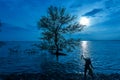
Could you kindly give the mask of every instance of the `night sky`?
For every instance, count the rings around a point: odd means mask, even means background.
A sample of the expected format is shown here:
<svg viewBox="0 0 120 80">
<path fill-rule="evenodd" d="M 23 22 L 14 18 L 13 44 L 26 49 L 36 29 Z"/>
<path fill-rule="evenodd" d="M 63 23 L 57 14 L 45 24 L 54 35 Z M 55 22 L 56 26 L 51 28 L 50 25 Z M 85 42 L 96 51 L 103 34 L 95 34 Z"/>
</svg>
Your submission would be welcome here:
<svg viewBox="0 0 120 80">
<path fill-rule="evenodd" d="M 38 38 L 40 35 L 38 30 L 37 29 L 37 22 L 39 21 L 40 17 L 46 15 L 47 9 L 50 5 L 53 5 L 59 7 L 65 7 L 68 12 L 74 15 L 78 16 L 78 18 L 82 17 L 83 16 L 88 17 L 90 20 L 90 25 L 83 30 L 82 32 L 78 33 L 82 40 L 120 40 L 120 0 L 0 0 L 0 19 L 3 24 L 1 28 L 2 30 L 2 32 L 0 32 L 0 40 L 10 40 L 14 41 L 19 40 L 38 40 Z"/>
</svg>

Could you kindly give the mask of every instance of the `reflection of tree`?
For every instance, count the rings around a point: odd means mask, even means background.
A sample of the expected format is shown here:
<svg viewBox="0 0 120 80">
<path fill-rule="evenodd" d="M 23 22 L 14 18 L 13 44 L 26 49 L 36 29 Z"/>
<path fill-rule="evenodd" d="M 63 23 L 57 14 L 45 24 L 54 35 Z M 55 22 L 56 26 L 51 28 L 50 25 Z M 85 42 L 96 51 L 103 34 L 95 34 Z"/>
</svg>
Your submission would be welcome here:
<svg viewBox="0 0 120 80">
<path fill-rule="evenodd" d="M 74 33 L 82 30 L 83 26 L 80 26 L 79 23 L 78 23 L 74 20 L 76 20 L 76 17 L 71 15 L 67 13 L 66 14 L 66 9 L 64 8 L 59 8 L 51 6 L 48 8 L 48 12 L 47 16 L 42 16 L 39 22 L 38 23 L 39 29 L 42 30 L 42 34 L 41 41 L 42 42 L 40 48 L 47 50 L 49 50 L 57 55 L 62 54 L 64 54 L 59 52 L 63 51 L 63 49 L 68 51 L 72 51 L 74 50 L 76 45 L 80 45 L 79 44 L 75 42 L 79 42 L 80 39 L 76 39 L 68 36 Z"/>
<path fill-rule="evenodd" d="M 34 48 L 29 48 L 31 49 L 26 49 L 25 48 L 24 53 L 33 54 L 38 53 L 38 50 Z"/>
</svg>

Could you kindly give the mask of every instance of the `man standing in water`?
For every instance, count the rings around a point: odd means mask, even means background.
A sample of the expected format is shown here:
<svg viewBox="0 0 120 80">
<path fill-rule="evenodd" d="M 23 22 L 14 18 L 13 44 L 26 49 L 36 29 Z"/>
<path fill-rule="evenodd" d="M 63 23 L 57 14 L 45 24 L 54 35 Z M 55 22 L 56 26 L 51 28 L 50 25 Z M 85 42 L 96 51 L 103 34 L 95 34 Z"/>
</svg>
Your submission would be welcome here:
<svg viewBox="0 0 120 80">
<path fill-rule="evenodd" d="M 92 67 L 91 59 L 90 58 L 86 58 L 82 55 L 81 54 L 81 59 L 84 59 L 85 60 L 84 73 L 84 80 L 86 80 L 86 74 L 88 70 L 88 74 L 92 77 L 92 80 L 94 79 L 93 74 L 93 69 L 92 71 L 93 65 Z"/>
</svg>

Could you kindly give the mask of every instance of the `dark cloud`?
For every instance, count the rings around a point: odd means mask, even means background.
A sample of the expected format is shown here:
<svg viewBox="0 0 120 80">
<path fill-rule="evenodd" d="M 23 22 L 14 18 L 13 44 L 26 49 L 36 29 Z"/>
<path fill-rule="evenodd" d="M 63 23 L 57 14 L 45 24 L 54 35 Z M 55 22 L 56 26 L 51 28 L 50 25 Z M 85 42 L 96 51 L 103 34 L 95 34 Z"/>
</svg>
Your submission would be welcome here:
<svg viewBox="0 0 120 80">
<path fill-rule="evenodd" d="M 101 9 L 93 9 L 93 10 L 88 12 L 83 15 L 84 16 L 96 16 L 94 15 L 104 10 L 100 8 Z"/>
</svg>

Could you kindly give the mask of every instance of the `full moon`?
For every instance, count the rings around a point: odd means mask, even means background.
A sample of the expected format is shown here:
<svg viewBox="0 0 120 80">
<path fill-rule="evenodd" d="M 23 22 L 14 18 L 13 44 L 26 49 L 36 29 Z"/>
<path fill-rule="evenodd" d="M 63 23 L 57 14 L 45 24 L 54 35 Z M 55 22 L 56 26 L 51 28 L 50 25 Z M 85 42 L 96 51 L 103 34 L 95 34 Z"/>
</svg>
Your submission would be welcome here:
<svg viewBox="0 0 120 80">
<path fill-rule="evenodd" d="M 89 18 L 85 17 L 81 17 L 80 20 L 80 24 L 82 25 L 89 26 L 90 25 L 90 21 Z"/>
</svg>

